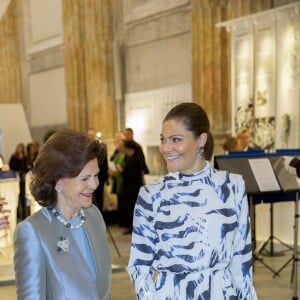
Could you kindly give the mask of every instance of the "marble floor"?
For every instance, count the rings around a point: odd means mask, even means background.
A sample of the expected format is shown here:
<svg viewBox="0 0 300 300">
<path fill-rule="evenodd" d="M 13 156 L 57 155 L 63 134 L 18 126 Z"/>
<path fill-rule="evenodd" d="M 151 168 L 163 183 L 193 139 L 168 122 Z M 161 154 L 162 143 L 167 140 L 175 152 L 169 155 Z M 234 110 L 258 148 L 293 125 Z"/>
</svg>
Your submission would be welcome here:
<svg viewBox="0 0 300 300">
<path fill-rule="evenodd" d="M 296 300 L 300 294 L 300 282 L 298 286 L 298 281 L 294 275 L 299 274 L 298 266 L 296 266 L 297 272 L 293 272 L 293 251 L 280 244 L 274 244 L 274 251 L 273 255 L 267 255 L 267 252 L 262 251 L 261 255 L 254 261 L 254 282 L 259 300 L 282 300 L 291 299 Z M 111 290 L 112 300 L 132 300 L 136 299 L 134 293 L 133 287 L 130 281 L 125 268 L 127 264 L 129 255 L 130 235 L 123 235 L 123 230 L 115 225 L 110 225 L 108 233 L 108 240 L 110 245 L 113 262 L 112 289 Z M 11 249 L 6 249 L 0 248 L 0 300 L 13 300 L 17 299 L 13 276 Z M 291 282 L 292 277 L 295 279 L 292 281 L 297 283 L 297 293 L 294 286 Z M 283 268 L 275 277 L 273 271 L 278 272 L 283 266 Z"/>
</svg>

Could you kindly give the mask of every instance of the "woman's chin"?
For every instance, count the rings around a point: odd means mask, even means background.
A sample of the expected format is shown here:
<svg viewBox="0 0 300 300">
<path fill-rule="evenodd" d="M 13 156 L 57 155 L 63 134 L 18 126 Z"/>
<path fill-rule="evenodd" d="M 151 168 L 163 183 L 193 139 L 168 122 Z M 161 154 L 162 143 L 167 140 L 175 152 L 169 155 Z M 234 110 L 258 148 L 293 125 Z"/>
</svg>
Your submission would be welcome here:
<svg viewBox="0 0 300 300">
<path fill-rule="evenodd" d="M 88 201 L 84 203 L 83 202 L 82 208 L 88 208 L 92 206 L 93 202 L 92 201 Z"/>
<path fill-rule="evenodd" d="M 173 173 L 178 171 L 178 168 L 172 164 L 168 164 L 167 166 L 168 172 Z"/>
</svg>

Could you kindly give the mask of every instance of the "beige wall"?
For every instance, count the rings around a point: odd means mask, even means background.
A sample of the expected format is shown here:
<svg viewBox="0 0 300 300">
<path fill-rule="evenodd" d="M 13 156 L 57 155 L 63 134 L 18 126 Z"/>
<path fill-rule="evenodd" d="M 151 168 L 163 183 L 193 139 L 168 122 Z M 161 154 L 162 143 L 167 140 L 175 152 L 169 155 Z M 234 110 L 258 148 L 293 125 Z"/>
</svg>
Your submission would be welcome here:
<svg viewBox="0 0 300 300">
<path fill-rule="evenodd" d="M 220 77 L 209 79 L 212 68 L 220 68 L 223 60 L 218 61 L 209 50 L 208 43 L 214 42 L 214 37 L 208 35 L 210 31 L 206 27 L 197 33 L 197 27 L 191 27 L 194 0 L 171 0 L 165 1 L 143 0 L 101 0 L 110 5 L 113 16 L 112 38 L 116 41 L 118 57 L 114 56 L 115 70 L 119 82 L 114 84 L 112 80 L 108 82 L 108 90 L 112 90 L 114 85 L 118 87 L 118 93 L 121 97 L 115 106 L 116 110 L 116 124 L 112 123 L 113 130 L 118 130 L 125 126 L 125 94 L 139 92 L 145 92 L 161 88 L 191 83 L 193 91 L 196 86 L 204 89 L 201 98 L 206 99 L 205 107 L 216 125 L 215 135 L 222 137 L 230 131 L 230 100 L 227 92 L 219 89 L 215 84 L 227 82 L 230 73 L 217 73 Z M 23 103 L 25 111 L 33 137 L 40 140 L 46 131 L 55 128 L 66 126 L 68 117 L 68 109 L 65 113 L 66 97 L 66 89 L 62 73 L 65 73 L 64 49 L 62 21 L 62 0 L 23 0 L 11 0 L 15 13 L 10 12 L 13 21 L 18 25 L 15 34 L 19 35 L 18 43 L 21 55 L 19 65 L 8 72 L 14 71 L 14 78 L 16 86 L 20 82 L 20 88 L 10 89 L 15 93 L 19 91 L 20 96 L 15 95 L 12 101 Z M 201 1 L 201 9 L 208 9 L 205 13 L 206 19 L 200 20 L 199 26 L 208 26 L 201 22 L 208 21 L 210 7 L 226 9 L 224 5 L 228 5 L 227 17 L 238 17 L 252 10 L 258 11 L 267 9 L 272 5 L 277 6 L 295 2 L 286 0 L 268 1 L 254 0 L 251 5 L 247 1 L 235 0 L 239 5 L 234 6 L 234 1 L 219 2 L 215 0 L 210 2 L 212 7 L 205 5 L 206 1 Z M 46 119 L 41 117 L 39 101 L 47 103 L 50 114 Z M 222 95 L 221 103 L 227 109 L 211 103 L 209 95 Z M 200 51 L 205 50 L 196 56 L 191 54 L 195 49 L 195 40 L 199 35 Z M 225 43 L 222 51 L 211 48 L 218 55 L 226 59 Z M 42 81 L 50 86 L 46 91 L 38 84 Z M 199 69 L 199 79 L 194 77 L 192 68 Z M 105 105 L 93 103 L 95 108 L 105 109 Z M 96 110 L 93 116 L 88 115 L 94 120 L 100 119 Z M 8 97 L 0 98 L 0 102 L 8 101 Z M 59 108 L 59 114 L 50 113 Z M 18 69 L 20 74 L 21 81 L 17 78 Z M 54 72 L 59 72 L 60 76 L 53 76 Z M 200 65 L 196 60 L 201 58 Z M 200 85 L 196 80 L 202 80 Z M 109 139 L 114 138 L 111 133 Z"/>
<path fill-rule="evenodd" d="M 133 6 L 124 11 L 125 17 L 124 47 L 125 59 L 125 81 L 126 93 L 130 93 L 140 91 L 144 91 L 191 82 L 192 67 L 191 54 L 191 14 L 189 1 L 168 1 L 169 6 L 167 5 L 159 7 L 158 3 L 153 1 L 148 1 L 138 6 Z M 156 12 L 156 18 L 151 18 L 151 12 Z M 145 12 L 147 6 L 148 16 Z"/>
<path fill-rule="evenodd" d="M 2 153 L 0 153 L 4 158 L 6 164 L 8 164 L 11 156 L 15 151 L 17 144 L 22 143 L 26 144 L 32 141 L 31 134 L 22 104 L 20 103 L 9 103 L 5 104 L 0 104 L 0 126 L 2 137 Z"/>
<path fill-rule="evenodd" d="M 62 13 L 61 0 L 46 0 L 42 1 L 34 0 L 26 0 L 22 1 L 18 1 L 20 42 L 21 48 L 22 79 L 22 93 L 24 106 L 28 121 L 32 134 L 34 140 L 43 141 L 43 137 L 47 131 L 59 128 L 66 126 L 67 121 L 66 108 L 66 98 L 64 74 L 63 46 L 62 25 Z"/>
</svg>

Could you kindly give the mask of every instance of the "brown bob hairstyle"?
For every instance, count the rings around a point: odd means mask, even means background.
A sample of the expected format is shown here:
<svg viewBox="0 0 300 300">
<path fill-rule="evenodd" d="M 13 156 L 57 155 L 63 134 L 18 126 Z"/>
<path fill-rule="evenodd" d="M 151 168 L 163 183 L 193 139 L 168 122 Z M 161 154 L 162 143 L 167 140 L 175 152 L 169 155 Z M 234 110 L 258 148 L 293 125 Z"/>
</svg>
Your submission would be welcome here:
<svg viewBox="0 0 300 300">
<path fill-rule="evenodd" d="M 57 202 L 57 194 L 55 187 L 57 181 L 62 178 L 72 178 L 78 175 L 86 164 L 86 163 L 95 158 L 97 158 L 100 165 L 105 156 L 104 150 L 99 141 L 90 139 L 87 134 L 69 129 L 63 129 L 55 133 L 43 144 L 35 161 L 33 169 L 33 179 L 30 186 L 31 191 L 36 201 L 42 206 L 50 208 L 55 206 Z"/>
</svg>

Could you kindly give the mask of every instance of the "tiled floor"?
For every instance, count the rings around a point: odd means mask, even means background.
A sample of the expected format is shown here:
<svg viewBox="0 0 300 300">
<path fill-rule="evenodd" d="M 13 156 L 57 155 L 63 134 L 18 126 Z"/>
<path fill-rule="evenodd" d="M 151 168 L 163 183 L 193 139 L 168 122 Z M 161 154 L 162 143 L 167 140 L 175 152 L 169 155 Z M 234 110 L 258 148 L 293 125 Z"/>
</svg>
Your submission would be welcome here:
<svg viewBox="0 0 300 300">
<path fill-rule="evenodd" d="M 292 258 L 293 251 L 289 250 L 280 255 L 272 256 L 259 256 L 263 259 L 263 263 L 257 259 L 254 264 L 254 281 L 259 300 L 275 300 L 298 299 L 298 294 L 300 295 L 300 283 L 298 286 L 298 293 L 293 294 L 293 287 L 291 283 L 292 271 L 292 262 L 288 263 L 279 274 L 279 276 L 273 277 L 273 273 L 262 263 L 266 264 L 274 270 L 277 271 L 287 262 Z M 111 249 L 111 252 L 114 266 L 112 278 L 112 300 L 132 300 L 136 299 L 134 293 L 133 287 L 125 270 L 128 261 L 129 253 L 129 248 L 131 236 L 122 234 L 122 230 L 116 226 L 110 226 L 108 238 Z M 0 280 L 6 280 L 6 284 L 0 286 L 0 300 L 16 300 L 15 287 L 12 283 L 8 284 L 13 274 L 12 267 L 8 265 L 12 262 L 11 256 L 8 252 L 0 254 Z M 287 249 L 280 245 L 275 245 L 275 255 L 277 251 Z M 112 241 L 116 242 L 117 250 Z M 121 254 L 120 258 L 117 249 Z"/>
</svg>

